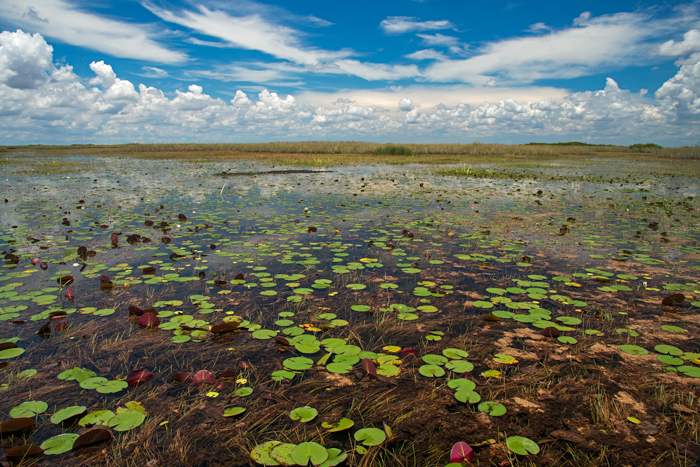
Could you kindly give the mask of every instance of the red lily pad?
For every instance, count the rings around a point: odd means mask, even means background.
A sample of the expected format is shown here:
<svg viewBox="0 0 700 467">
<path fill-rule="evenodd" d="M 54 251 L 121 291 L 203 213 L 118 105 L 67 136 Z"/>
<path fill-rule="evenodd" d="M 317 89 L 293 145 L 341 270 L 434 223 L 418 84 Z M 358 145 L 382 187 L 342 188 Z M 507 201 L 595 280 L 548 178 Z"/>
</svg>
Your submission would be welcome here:
<svg viewBox="0 0 700 467">
<path fill-rule="evenodd" d="M 38 446 L 34 445 L 22 445 L 18 446 L 15 446 L 5 451 L 6 457 L 10 460 L 16 461 L 16 460 L 29 458 L 43 456 L 44 452 L 45 451 Z"/>
<path fill-rule="evenodd" d="M 152 313 L 144 313 L 139 320 L 139 326 L 146 327 L 155 327 L 159 325 L 160 321 L 156 315 Z"/>
<path fill-rule="evenodd" d="M 144 368 L 141 368 L 134 370 L 128 374 L 126 380 L 127 384 L 131 387 L 135 387 L 150 380 L 153 376 L 155 375 Z"/>
<path fill-rule="evenodd" d="M 179 372 L 172 375 L 171 374 L 171 378 L 174 382 L 179 383 L 185 383 L 187 380 L 192 378 L 191 374 L 186 372 Z"/>
<path fill-rule="evenodd" d="M 222 323 L 212 326 L 211 331 L 213 333 L 218 334 L 235 331 L 238 327 L 238 322 L 231 322 L 229 323 Z"/>
<path fill-rule="evenodd" d="M 111 431 L 105 428 L 97 427 L 86 431 L 77 438 L 73 445 L 73 450 L 76 450 L 104 443 L 110 442 L 113 438 Z"/>
<path fill-rule="evenodd" d="M 34 419 L 26 417 L 20 417 L 13 419 L 9 420 L 0 424 L 0 434 L 9 433 L 25 433 L 33 431 L 36 427 L 36 423 Z"/>
<path fill-rule="evenodd" d="M 193 382 L 199 386 L 205 383 L 209 384 L 213 384 L 216 382 L 215 378 L 213 374 L 207 370 L 200 370 L 194 375 Z"/>
<path fill-rule="evenodd" d="M 57 283 L 62 286 L 66 286 L 72 284 L 74 281 L 74 277 L 69 275 L 64 276 L 60 277 L 57 279 Z"/>
<path fill-rule="evenodd" d="M 378 375 L 377 376 L 377 371 L 375 366 L 371 359 L 367 358 L 364 358 L 361 363 L 362 369 L 368 374 L 376 378 Z"/>
<path fill-rule="evenodd" d="M 680 306 L 680 304 L 684 302 L 685 298 L 686 297 L 682 294 L 678 293 L 677 294 L 673 294 L 665 297 L 662 301 L 662 305 L 667 306 Z"/>
<path fill-rule="evenodd" d="M 405 347 L 401 352 L 401 357 L 404 359 L 410 356 L 417 358 L 419 355 L 418 351 L 414 348 L 410 347 Z"/>
<path fill-rule="evenodd" d="M 230 370 L 225 370 L 221 372 L 216 375 L 216 379 L 219 379 L 234 378 L 238 376 L 238 371 L 228 369 Z"/>
<path fill-rule="evenodd" d="M 453 447 L 451 451 L 450 458 L 451 462 L 460 463 L 464 461 L 471 462 L 473 458 L 473 450 L 467 443 L 463 442 L 457 442 Z"/>
</svg>

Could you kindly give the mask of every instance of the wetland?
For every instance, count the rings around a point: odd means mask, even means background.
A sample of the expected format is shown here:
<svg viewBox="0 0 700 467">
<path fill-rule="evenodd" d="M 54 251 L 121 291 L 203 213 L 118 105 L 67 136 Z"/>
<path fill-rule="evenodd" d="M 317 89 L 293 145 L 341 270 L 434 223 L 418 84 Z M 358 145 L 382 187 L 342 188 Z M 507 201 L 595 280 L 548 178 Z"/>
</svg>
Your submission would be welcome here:
<svg viewBox="0 0 700 467">
<path fill-rule="evenodd" d="M 0 156 L 0 253 L 0 460 L 10 465 L 81 466 L 252 466 L 256 465 L 377 466 L 693 466 L 700 458 L 700 338 L 700 161 L 631 153 L 523 154 L 516 156 L 362 156 L 342 158 L 343 154 L 241 156 L 110 153 L 92 154 L 64 148 L 29 151 L 5 150 Z"/>
</svg>

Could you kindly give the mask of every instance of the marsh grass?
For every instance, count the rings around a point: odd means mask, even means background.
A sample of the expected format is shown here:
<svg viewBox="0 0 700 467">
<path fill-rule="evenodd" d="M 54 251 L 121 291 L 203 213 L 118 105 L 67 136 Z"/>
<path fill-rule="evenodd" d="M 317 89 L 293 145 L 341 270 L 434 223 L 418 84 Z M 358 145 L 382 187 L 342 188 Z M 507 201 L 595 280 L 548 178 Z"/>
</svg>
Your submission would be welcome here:
<svg viewBox="0 0 700 467">
<path fill-rule="evenodd" d="M 469 144 L 418 144 L 388 145 L 364 142 L 342 142 L 313 141 L 307 142 L 233 143 L 180 143 L 101 145 L 78 145 L 54 146 L 44 145 L 0 147 L 0 154 L 33 153 L 39 155 L 46 153 L 61 154 L 84 154 L 155 159 L 165 158 L 206 159 L 268 159 L 299 163 L 303 161 L 312 166 L 316 159 L 316 165 L 340 164 L 339 160 L 327 156 L 335 155 L 360 156 L 361 160 L 352 159 L 343 163 L 385 162 L 387 156 L 403 158 L 402 162 L 395 160 L 389 163 L 457 163 L 462 160 L 457 156 L 481 157 L 492 156 L 547 157 L 613 155 L 635 155 L 666 159 L 700 159 L 700 145 L 672 148 L 659 148 L 646 145 L 639 146 L 557 145 L 538 144 L 518 145 L 488 144 L 476 142 Z M 324 156 L 314 159 L 308 155 Z M 436 156 L 450 156 L 448 160 Z M 0 159 L 0 163 L 6 163 L 6 159 Z"/>
</svg>

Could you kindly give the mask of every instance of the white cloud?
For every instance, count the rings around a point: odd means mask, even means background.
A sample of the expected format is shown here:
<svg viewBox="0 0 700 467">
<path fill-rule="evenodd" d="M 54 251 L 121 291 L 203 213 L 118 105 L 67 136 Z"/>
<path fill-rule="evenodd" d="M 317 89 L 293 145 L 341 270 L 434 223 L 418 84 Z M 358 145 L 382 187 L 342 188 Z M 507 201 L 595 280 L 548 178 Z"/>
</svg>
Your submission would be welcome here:
<svg viewBox="0 0 700 467">
<path fill-rule="evenodd" d="M 415 124 L 420 122 L 421 114 L 420 110 L 418 108 L 414 108 L 407 112 L 404 118 L 406 123 L 409 124 Z"/>
<path fill-rule="evenodd" d="M 446 55 L 433 49 L 423 49 L 407 55 L 404 55 L 404 57 L 414 60 L 447 60 L 448 58 Z"/>
<path fill-rule="evenodd" d="M 168 76 L 168 72 L 164 70 L 157 67 L 148 66 L 144 66 L 141 68 L 144 72 L 136 75 L 149 78 L 163 78 Z"/>
<path fill-rule="evenodd" d="M 538 22 L 529 26 L 525 31 L 525 32 L 536 33 L 548 32 L 552 30 L 552 28 L 548 26 L 543 22 Z"/>
<path fill-rule="evenodd" d="M 231 100 L 231 102 L 234 106 L 239 107 L 248 106 L 252 105 L 252 101 L 249 99 L 245 93 L 239 90 L 237 90 L 234 99 Z"/>
<path fill-rule="evenodd" d="M 700 136 L 700 58 L 693 63 L 687 63 L 651 97 L 621 89 L 614 79 L 608 78 L 602 90 L 570 93 L 554 88 L 499 88 L 456 86 L 406 86 L 374 91 L 357 90 L 325 95 L 326 103 L 317 104 L 319 93 L 300 93 L 294 96 L 262 90 L 253 99 L 238 89 L 230 102 L 208 95 L 201 85 L 191 84 L 186 91 L 177 90 L 171 98 L 162 90 L 120 79 L 109 64 L 99 61 L 89 64 L 95 75 L 91 80 L 76 76 L 69 65 L 57 68 L 52 62 L 51 47 L 38 35 L 15 32 L 3 34 L 0 58 L 0 137 L 9 144 L 36 142 L 49 143 L 156 141 L 242 141 L 334 138 L 372 140 L 395 138 L 406 141 L 449 142 L 513 138 L 540 140 L 545 137 L 570 140 L 592 138 L 596 141 L 627 144 L 636 141 L 656 141 L 662 144 L 693 144 Z M 22 50 L 42 52 L 33 54 L 35 64 L 12 61 Z M 10 86 L 7 76 L 29 86 Z M 18 49 L 6 53 L 4 44 L 17 44 Z M 35 80 L 39 69 L 44 78 Z"/>
<path fill-rule="evenodd" d="M 430 47 L 440 46 L 447 47 L 454 47 L 459 45 L 459 41 L 458 38 L 451 36 L 447 36 L 437 33 L 433 35 L 425 34 L 416 34 L 416 36 L 421 38 L 423 43 L 424 44 Z"/>
<path fill-rule="evenodd" d="M 415 31 L 423 31 L 449 29 L 456 27 L 449 20 L 427 21 L 420 21 L 413 17 L 399 16 L 391 16 L 380 22 L 380 27 L 386 34 L 397 35 Z"/>
<path fill-rule="evenodd" d="M 399 102 L 399 109 L 402 111 L 409 111 L 413 109 L 414 107 L 413 102 L 411 99 L 407 98 L 402 98 Z"/>
<path fill-rule="evenodd" d="M 347 50 L 337 51 L 331 51 L 310 47 L 303 46 L 300 32 L 292 28 L 269 21 L 258 13 L 238 16 L 232 15 L 220 9 L 212 10 L 203 5 L 198 5 L 196 11 L 189 10 L 173 11 L 150 4 L 145 5 L 153 13 L 165 21 L 183 26 L 205 35 L 223 40 L 235 47 L 250 50 L 257 50 L 278 58 L 301 64 L 311 65 L 349 56 L 353 53 Z M 195 39 L 198 44 L 220 46 L 200 41 Z"/>
<path fill-rule="evenodd" d="M 700 118 L 700 52 L 694 52 L 684 63 L 674 77 L 666 81 L 655 93 L 656 99 L 661 102 L 663 111 L 669 118 L 674 119 L 682 123 L 688 121 L 697 123 Z"/>
<path fill-rule="evenodd" d="M 652 49 L 652 52 L 662 56 L 671 56 L 669 57 L 687 55 L 694 52 L 700 52 L 700 30 L 696 29 L 692 29 L 684 34 L 683 41 L 677 42 L 672 39 L 665 42 Z"/>
<path fill-rule="evenodd" d="M 154 41 L 158 34 L 152 26 L 119 21 L 80 10 L 78 6 L 63 0 L 32 0 L 30 5 L 25 2 L 16 2 L 12 0 L 0 0 L 0 17 L 19 25 L 30 31 L 37 31 L 46 37 L 51 37 L 66 43 L 105 53 L 117 57 L 146 60 L 158 63 L 176 63 L 185 61 L 187 57 L 182 53 L 168 49 Z"/>
<path fill-rule="evenodd" d="M 18 89 L 35 89 L 47 81 L 48 75 L 54 68 L 52 61 L 53 48 L 38 34 L 31 35 L 19 30 L 14 33 L 7 31 L 0 32 L 0 82 L 10 87 Z"/>
<path fill-rule="evenodd" d="M 484 85 L 496 74 L 503 79 L 523 83 L 543 79 L 572 78 L 599 72 L 602 66 L 614 66 L 636 64 L 643 62 L 648 45 L 642 45 L 655 34 L 653 27 L 645 22 L 647 18 L 641 14 L 621 13 L 586 20 L 585 24 L 579 20 L 580 27 L 573 27 L 541 36 L 512 38 L 486 44 L 477 55 L 463 60 L 449 60 L 433 64 L 424 71 L 423 75 L 432 81 L 444 82 L 458 81 Z"/>
<path fill-rule="evenodd" d="M 381 80 L 392 81 L 408 78 L 412 78 L 420 76 L 419 68 L 415 65 L 392 65 L 377 63 L 362 62 L 355 60 L 338 60 L 333 63 L 344 73 L 357 76 L 369 81 Z"/>
</svg>

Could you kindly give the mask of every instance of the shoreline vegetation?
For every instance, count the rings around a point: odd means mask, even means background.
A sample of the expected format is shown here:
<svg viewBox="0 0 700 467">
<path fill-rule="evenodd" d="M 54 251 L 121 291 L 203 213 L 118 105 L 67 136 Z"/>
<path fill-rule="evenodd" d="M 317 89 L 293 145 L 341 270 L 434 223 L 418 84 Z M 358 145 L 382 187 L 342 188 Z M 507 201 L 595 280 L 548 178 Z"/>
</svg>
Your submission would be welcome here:
<svg viewBox="0 0 700 467">
<path fill-rule="evenodd" d="M 625 146 L 598 145 L 576 142 L 547 144 L 543 143 L 532 143 L 521 145 L 487 144 L 477 142 L 469 144 L 404 144 L 398 145 L 361 142 L 320 142 L 223 143 L 202 144 L 198 143 L 123 144 L 119 145 L 48 145 L 0 146 L 0 163 L 3 157 L 25 153 L 40 155 L 91 155 L 109 157 L 125 157 L 151 159 L 261 159 L 288 165 L 350 165 L 376 162 L 397 164 L 406 163 L 422 163 L 445 164 L 466 162 L 469 158 L 526 158 L 530 157 L 545 158 L 549 157 L 556 158 L 577 156 L 638 157 L 663 159 L 700 160 L 700 145 L 666 148 L 650 143 Z"/>
</svg>

